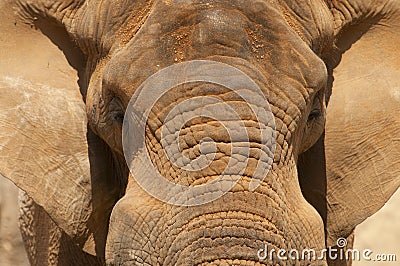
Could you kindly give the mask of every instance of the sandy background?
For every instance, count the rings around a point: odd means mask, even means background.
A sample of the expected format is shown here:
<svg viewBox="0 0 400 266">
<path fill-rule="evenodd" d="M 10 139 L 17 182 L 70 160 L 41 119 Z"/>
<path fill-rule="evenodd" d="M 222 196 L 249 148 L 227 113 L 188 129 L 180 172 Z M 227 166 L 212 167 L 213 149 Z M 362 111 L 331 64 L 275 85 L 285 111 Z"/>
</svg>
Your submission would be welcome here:
<svg viewBox="0 0 400 266">
<path fill-rule="evenodd" d="M 369 218 L 356 228 L 355 241 L 355 248 L 360 250 L 369 249 L 375 253 L 370 257 L 374 257 L 377 254 L 396 254 L 397 262 L 382 262 L 372 261 L 368 262 L 366 261 L 354 262 L 353 265 L 358 266 L 368 265 L 372 266 L 376 265 L 381 266 L 395 266 L 400 265 L 400 189 L 399 189 L 379 212 Z"/>
<path fill-rule="evenodd" d="M 372 256 L 376 254 L 397 254 L 397 262 L 378 262 L 374 261 L 368 262 L 364 260 L 359 262 L 354 262 L 353 265 L 358 266 L 370 265 L 387 266 L 393 266 L 400 265 L 400 189 L 384 207 L 376 214 L 368 219 L 356 229 L 356 235 L 355 248 L 361 250 L 366 249 L 370 249 L 374 252 Z M 29 265 L 18 228 L 18 190 L 11 182 L 0 176 L 0 266 L 16 266 Z"/>
</svg>

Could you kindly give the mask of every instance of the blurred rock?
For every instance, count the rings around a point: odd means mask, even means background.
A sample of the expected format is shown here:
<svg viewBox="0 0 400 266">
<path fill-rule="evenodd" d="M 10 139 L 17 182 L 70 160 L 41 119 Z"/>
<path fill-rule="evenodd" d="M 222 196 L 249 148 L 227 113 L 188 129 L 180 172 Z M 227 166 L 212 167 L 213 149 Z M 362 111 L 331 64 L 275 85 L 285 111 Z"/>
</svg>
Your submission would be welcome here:
<svg viewBox="0 0 400 266">
<path fill-rule="evenodd" d="M 0 266 L 16 266 L 29 265 L 26 253 L 18 226 L 19 205 L 18 204 L 18 188 L 11 182 L 0 175 Z"/>
</svg>

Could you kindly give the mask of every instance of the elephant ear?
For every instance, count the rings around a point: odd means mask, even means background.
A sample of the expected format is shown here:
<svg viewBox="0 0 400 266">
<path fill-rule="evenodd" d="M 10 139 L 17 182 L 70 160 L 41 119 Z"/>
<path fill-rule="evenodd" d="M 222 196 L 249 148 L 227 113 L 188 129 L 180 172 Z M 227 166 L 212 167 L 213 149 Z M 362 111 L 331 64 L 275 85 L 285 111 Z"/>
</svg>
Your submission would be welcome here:
<svg viewBox="0 0 400 266">
<path fill-rule="evenodd" d="M 333 73 L 334 81 L 327 111 L 327 119 L 325 139 L 326 171 L 326 228 L 328 245 L 335 245 L 337 238 L 347 237 L 355 227 L 380 209 L 398 188 L 400 182 L 400 54 L 398 46 L 400 42 L 400 1 L 362 0 L 332 0 L 330 4 L 336 25 L 335 40 L 337 55 Z"/>
<path fill-rule="evenodd" d="M 0 6 L 1 21 L 0 26 L 0 113 L 0 173 L 11 180 L 45 210 L 58 226 L 78 245 L 90 254 L 103 257 L 109 216 L 113 206 L 118 199 L 120 191 L 115 179 L 112 175 L 113 163 L 108 147 L 87 128 L 85 106 L 78 82 L 77 69 L 83 66 L 84 58 L 73 45 L 63 28 L 37 20 L 40 31 L 21 23 L 13 11 L 11 4 L 15 1 L 1 1 Z"/>
</svg>

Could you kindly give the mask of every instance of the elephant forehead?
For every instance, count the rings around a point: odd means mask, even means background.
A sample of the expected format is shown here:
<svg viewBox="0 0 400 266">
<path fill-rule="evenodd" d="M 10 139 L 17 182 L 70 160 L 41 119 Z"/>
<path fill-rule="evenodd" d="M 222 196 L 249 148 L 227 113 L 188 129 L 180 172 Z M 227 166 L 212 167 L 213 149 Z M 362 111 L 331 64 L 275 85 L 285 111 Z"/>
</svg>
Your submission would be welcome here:
<svg viewBox="0 0 400 266">
<path fill-rule="evenodd" d="M 300 1 L 258 0 L 245 1 L 239 0 L 147 0 L 118 1 L 104 0 L 100 6 L 94 1 L 89 1 L 85 3 L 86 8 L 78 10 L 77 16 L 81 19 L 73 20 L 72 33 L 89 54 L 101 47 L 101 53 L 113 52 L 118 50 L 136 36 L 138 30 L 152 19 L 161 27 L 168 28 L 183 24 L 188 18 L 201 17 L 203 11 L 208 12 L 208 17 L 214 20 L 213 26 L 216 30 L 222 25 L 220 22 L 225 16 L 211 10 L 218 9 L 240 13 L 256 23 L 263 24 L 264 18 L 275 17 L 278 12 L 280 17 L 284 18 L 293 30 L 317 53 L 321 53 L 324 46 L 332 41 L 333 27 L 332 17 L 324 0 L 310 1 Z M 234 16 L 230 16 L 228 22 L 225 26 L 232 28 L 237 22 Z M 88 43 L 87 39 L 92 39 L 95 43 Z M 86 47 L 95 44 L 97 47 Z"/>
<path fill-rule="evenodd" d="M 211 59 L 219 57 L 216 61 L 222 61 L 231 65 L 237 65 L 238 58 L 255 67 L 245 67 L 256 69 L 268 78 L 271 83 L 276 82 L 294 89 L 292 93 L 301 95 L 296 97 L 304 103 L 311 91 L 306 88 L 321 88 L 326 82 L 326 69 L 324 64 L 290 25 L 279 10 L 273 7 L 265 7 L 259 11 L 260 15 L 252 17 L 252 9 L 238 8 L 230 4 L 228 8 L 219 6 L 217 2 L 204 6 L 198 5 L 187 5 L 177 10 L 178 4 L 168 6 L 159 4 L 155 6 L 154 10 L 138 32 L 125 46 L 116 53 L 111 55 L 103 70 L 103 89 L 114 91 L 127 103 L 138 87 L 151 75 L 164 68 L 179 62 L 200 59 Z M 172 12 L 174 16 L 166 16 Z M 283 78 L 288 81 L 284 85 Z"/>
</svg>

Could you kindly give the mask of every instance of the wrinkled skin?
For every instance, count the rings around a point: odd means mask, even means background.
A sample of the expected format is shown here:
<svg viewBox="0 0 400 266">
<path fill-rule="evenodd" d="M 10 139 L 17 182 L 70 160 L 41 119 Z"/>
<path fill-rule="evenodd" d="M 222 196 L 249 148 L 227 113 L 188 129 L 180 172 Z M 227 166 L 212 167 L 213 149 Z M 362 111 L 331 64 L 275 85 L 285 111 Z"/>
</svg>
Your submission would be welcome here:
<svg viewBox="0 0 400 266">
<path fill-rule="evenodd" d="M 21 228 L 32 264 L 86 264 L 187 265 L 209 264 L 220 265 L 308 265 L 305 261 L 271 259 L 259 260 L 256 252 L 266 244 L 269 248 L 321 250 L 334 245 L 339 237 L 351 237 L 354 227 L 382 207 L 399 186 L 400 158 L 399 129 L 399 57 L 396 45 L 399 41 L 400 1 L 343 1 L 282 1 L 254 0 L 179 1 L 175 0 L 110 1 L 73 0 L 63 1 L 20 1 L 16 3 L 17 16 L 11 15 L 12 2 L 3 1 L 3 16 L 7 22 L 0 27 L 7 37 L 2 42 L 0 118 L 0 172 L 26 192 L 22 205 Z M 194 154 L 204 136 L 213 136 L 221 153 L 209 168 L 195 173 L 179 170 L 166 159 L 160 143 L 161 122 L 177 102 L 197 96 L 215 96 L 231 104 L 244 119 L 248 130 L 254 133 L 249 141 L 254 150 L 244 176 L 228 194 L 208 204 L 192 207 L 169 206 L 142 190 L 126 167 L 121 142 L 122 117 L 130 99 L 141 83 L 160 69 L 177 63 L 197 59 L 207 59 L 225 63 L 238 68 L 257 82 L 270 106 L 276 122 L 277 142 L 272 168 L 259 188 L 251 192 L 248 187 L 253 165 L 262 149 L 254 115 L 246 111 L 242 100 L 218 85 L 197 83 L 178 86 L 158 101 L 147 120 L 145 144 L 158 171 L 169 180 L 186 184 L 203 184 L 222 172 L 229 154 L 224 148 L 229 139 L 221 124 L 203 119 L 195 119 L 183 127 L 182 153 Z M 315 261 L 314 265 L 341 265 L 346 261 Z"/>
</svg>

